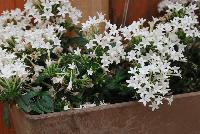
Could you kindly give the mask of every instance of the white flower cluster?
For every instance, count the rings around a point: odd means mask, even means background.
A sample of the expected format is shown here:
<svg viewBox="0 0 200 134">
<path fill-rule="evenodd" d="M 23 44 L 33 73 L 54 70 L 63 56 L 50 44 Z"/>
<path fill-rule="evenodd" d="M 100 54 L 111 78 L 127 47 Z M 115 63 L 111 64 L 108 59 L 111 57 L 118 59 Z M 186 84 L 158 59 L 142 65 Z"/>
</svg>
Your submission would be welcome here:
<svg viewBox="0 0 200 134">
<path fill-rule="evenodd" d="M 143 27 L 146 20 L 142 19 L 133 23 L 127 27 L 117 29 L 116 25 L 113 25 L 101 18 L 105 18 L 100 15 L 98 20 L 96 17 L 92 18 L 87 22 L 83 24 L 83 31 L 87 31 L 93 26 L 103 22 L 106 26 L 103 34 L 95 34 L 95 37 L 86 45 L 87 49 L 92 50 L 94 56 L 98 46 L 105 50 L 101 57 L 102 68 L 109 68 L 109 64 L 110 65 L 115 62 L 117 64 L 121 62 L 126 58 L 133 65 L 130 69 L 129 73 L 132 75 L 128 81 L 127 79 L 128 86 L 137 89 L 137 93 L 139 94 L 140 98 L 139 102 L 142 102 L 146 107 L 147 103 L 153 110 L 158 109 L 160 104 L 163 104 L 163 100 L 167 100 L 170 105 L 174 97 L 170 97 L 169 80 L 170 76 L 181 76 L 181 73 L 178 67 L 170 65 L 174 61 L 187 61 L 183 54 L 186 45 L 182 43 L 177 34 L 181 29 L 185 33 L 187 37 L 200 37 L 200 33 L 196 26 L 198 23 L 197 17 L 194 11 L 198 9 L 196 4 L 191 4 L 186 7 L 182 4 L 176 3 L 172 3 L 168 5 L 167 13 L 170 17 L 173 11 L 178 11 L 182 9 L 186 12 L 183 17 L 175 17 L 171 20 L 164 22 L 160 19 L 154 17 L 152 22 L 149 22 L 149 27 Z M 131 50 L 126 53 L 125 50 L 125 45 L 122 45 L 123 39 L 130 42 L 134 39 L 138 39 L 140 41 L 132 46 Z"/>
<path fill-rule="evenodd" d="M 16 75 L 20 77 L 27 73 L 27 68 L 24 64 L 24 60 L 31 57 L 31 60 L 37 61 L 43 53 L 48 53 L 50 59 L 49 51 L 56 53 L 62 51 L 61 44 L 60 35 L 67 30 L 60 25 L 61 22 L 65 22 L 69 18 L 71 19 L 73 24 L 78 24 L 81 16 L 81 12 L 75 8 L 71 6 L 71 3 L 67 0 L 28 0 L 25 6 L 24 12 L 19 9 L 13 10 L 10 12 L 5 10 L 0 17 L 0 44 L 1 48 L 6 48 L 14 53 L 7 53 L 5 49 L 0 49 L 1 57 L 1 61 L 0 59 L 1 65 L 1 78 L 4 77 L 8 78 L 12 76 Z M 34 67 L 35 75 L 37 77 L 44 67 L 34 64 L 30 61 Z M 29 51 L 29 48 L 32 52 L 28 55 L 24 55 L 20 58 L 17 58 L 17 53 L 25 52 Z M 51 59 L 45 63 L 49 64 L 48 65 L 52 63 Z"/>
<path fill-rule="evenodd" d="M 177 4 L 180 4 L 178 5 L 182 7 L 182 4 L 188 4 L 186 3 L 191 2 L 200 3 L 200 1 L 198 0 L 163 0 L 159 3 L 158 7 L 158 11 L 163 11 L 164 8 L 169 7 L 170 7 L 170 5 L 174 7 L 175 6 L 177 6 Z M 179 8 L 178 6 L 177 8 Z"/>
<path fill-rule="evenodd" d="M 31 44 L 31 47 L 37 49 L 41 48 L 42 49 L 52 49 L 52 48 L 61 46 L 61 41 L 57 36 L 61 31 L 62 33 L 64 29 L 63 28 L 59 26 L 56 27 L 49 25 L 45 28 L 35 28 L 28 30 L 27 29 L 24 33 L 24 36 L 16 38 L 19 40 L 19 44 L 23 44 L 23 46 L 26 46 L 27 44 Z M 60 32 L 57 32 L 58 31 Z"/>
<path fill-rule="evenodd" d="M 87 49 L 89 50 L 93 57 L 96 57 L 97 52 L 99 48 L 102 49 L 103 49 L 104 53 L 101 55 L 99 55 L 97 56 L 101 58 L 102 68 L 103 68 L 108 71 L 108 69 L 109 65 L 114 63 L 119 64 L 121 60 L 121 59 L 125 59 L 125 55 L 126 55 L 122 41 L 122 37 L 120 36 L 120 32 L 117 28 L 117 26 L 112 24 L 106 20 L 103 18 L 105 18 L 104 15 L 100 14 L 98 14 L 98 18 L 94 17 L 95 18 L 90 18 L 87 22 L 82 24 L 82 29 L 84 32 L 88 32 L 92 27 L 101 27 L 101 25 L 106 25 L 102 34 L 100 30 L 99 29 L 99 33 L 96 33 L 94 38 L 91 39 L 86 45 Z"/>
<path fill-rule="evenodd" d="M 177 10 L 177 7 L 180 11 L 181 9 L 185 12 L 185 16 L 182 18 L 176 17 L 171 21 L 172 25 L 175 29 L 176 32 L 178 29 L 182 29 L 187 36 L 196 37 L 200 37 L 200 34 L 196 26 L 199 22 L 198 21 L 198 17 L 199 16 L 195 15 L 195 12 L 198 8 L 196 4 L 190 4 L 189 6 L 185 7 L 182 5 L 177 3 L 172 6 L 173 5 L 168 5 L 169 10 L 166 12 L 169 12 L 169 14 L 172 14 L 172 11 Z"/>
<path fill-rule="evenodd" d="M 95 17 L 89 17 L 89 19 L 84 23 L 82 23 L 82 29 L 84 32 L 88 31 L 91 27 L 95 27 L 94 28 L 99 26 L 99 24 L 107 21 L 106 19 L 105 21 L 105 16 L 101 13 L 97 13 L 98 15 L 98 17 L 94 16 Z"/>
<path fill-rule="evenodd" d="M 15 42 L 13 38 L 14 37 L 18 36 L 22 36 L 23 34 L 22 32 L 25 27 L 28 26 L 29 22 L 29 17 L 25 16 L 24 17 L 24 12 L 19 9 L 14 10 L 10 11 L 12 12 L 4 11 L 2 16 L 0 16 L 0 78 L 9 79 L 10 77 L 17 76 L 24 80 L 28 74 L 27 70 L 26 69 L 26 65 L 24 64 L 22 59 L 18 59 L 15 53 L 11 53 L 6 51 L 7 50 L 2 49 L 2 47 L 7 47 Z"/>
<path fill-rule="evenodd" d="M 26 70 L 26 66 L 23 62 L 22 60 L 16 58 L 16 57 L 13 53 L 9 53 L 4 50 L 3 51 L 1 47 L 0 49 L 0 78 L 8 79 L 13 76 L 17 76 L 23 80 L 25 79 L 28 74 L 28 72 Z"/>
<path fill-rule="evenodd" d="M 4 44 L 5 45 L 7 44 L 6 40 L 11 39 L 11 37 L 20 36 L 24 35 L 23 34 L 24 29 L 28 26 L 29 26 L 30 20 L 30 18 L 26 16 L 24 16 L 25 12 L 20 10 L 21 9 L 18 9 L 14 10 L 10 11 L 12 12 L 6 11 L 4 11 L 2 15 L 1 17 L 0 15 L 0 45 Z"/>
<path fill-rule="evenodd" d="M 171 65 L 172 61 L 184 61 L 186 60 L 183 54 L 186 45 L 182 44 L 176 33 L 180 30 L 183 30 L 187 37 L 200 37 L 200 33 L 196 27 L 198 23 L 197 17 L 194 12 L 197 8 L 196 4 L 192 4 L 185 8 L 182 4 L 175 3 L 177 4 L 168 5 L 169 10 L 168 11 L 170 16 L 172 13 L 172 11 L 184 9 L 185 11 L 185 15 L 183 18 L 175 17 L 168 22 L 155 24 L 160 20 L 154 18 L 153 22 L 149 22 L 150 26 L 149 28 L 144 28 L 140 29 L 144 21 L 135 22 L 128 27 L 122 29 L 122 33 L 126 39 L 130 39 L 136 36 L 142 39 L 139 44 L 134 44 L 134 49 L 129 52 L 127 57 L 129 61 L 133 61 L 134 63 L 138 63 L 136 67 L 130 69 L 129 73 L 132 74 L 130 80 L 127 80 L 129 87 L 138 88 L 137 93 L 141 96 L 139 102 L 141 102 L 146 106 L 147 102 L 153 110 L 160 108 L 158 106 L 163 103 L 163 100 L 168 100 L 170 104 L 173 98 L 166 98 L 170 91 L 169 86 L 169 76 L 173 75 L 182 77 L 180 72 L 179 67 L 173 66 Z M 152 27 L 156 27 L 153 30 Z"/>
<path fill-rule="evenodd" d="M 81 16 L 81 11 L 77 10 L 74 6 L 73 8 L 69 0 L 28 0 L 26 4 L 25 5 L 25 9 L 27 12 L 29 16 L 33 16 L 34 17 L 34 21 L 36 24 L 36 22 L 40 23 L 45 21 L 48 22 L 48 20 L 52 19 L 53 20 L 60 23 L 60 22 L 64 22 L 67 16 L 69 16 L 72 20 L 74 24 L 78 24 L 79 23 L 79 19 Z M 54 11 L 57 9 L 59 11 Z"/>
</svg>

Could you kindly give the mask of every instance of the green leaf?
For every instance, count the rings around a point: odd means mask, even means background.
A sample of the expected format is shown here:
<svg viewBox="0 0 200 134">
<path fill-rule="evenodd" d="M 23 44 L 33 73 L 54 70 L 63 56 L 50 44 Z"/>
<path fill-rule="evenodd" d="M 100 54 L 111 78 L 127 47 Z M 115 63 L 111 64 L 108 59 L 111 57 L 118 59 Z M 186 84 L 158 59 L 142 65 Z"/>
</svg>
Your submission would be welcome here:
<svg viewBox="0 0 200 134">
<path fill-rule="evenodd" d="M 25 112 L 29 113 L 31 111 L 30 104 L 29 102 L 25 102 L 23 99 L 23 97 L 22 99 L 21 97 L 17 99 L 16 102 L 21 109 Z"/>
<path fill-rule="evenodd" d="M 74 38 L 70 38 L 69 43 L 70 44 L 84 45 L 87 44 L 88 41 L 84 38 L 82 37 L 72 37 Z"/>
<path fill-rule="evenodd" d="M 137 45 L 142 41 L 142 37 L 140 36 L 136 36 L 132 38 L 130 42 L 132 45 Z"/>
<path fill-rule="evenodd" d="M 3 108 L 3 121 L 6 126 L 6 127 L 10 128 L 11 126 L 10 122 L 9 109 L 9 104 L 8 103 L 4 103 Z"/>
<path fill-rule="evenodd" d="M 35 113 L 43 114 L 44 112 L 38 107 L 36 103 L 31 103 L 31 107 L 32 111 L 37 112 Z"/>
<path fill-rule="evenodd" d="M 121 82 L 126 78 L 126 74 L 124 70 L 118 70 L 115 76 L 109 80 L 106 86 L 108 89 L 119 89 L 120 87 L 120 82 Z"/>
<path fill-rule="evenodd" d="M 19 97 L 16 101 L 20 108 L 24 111 L 28 113 L 38 114 L 49 113 L 54 111 L 53 100 L 53 98 L 47 93 L 49 92 L 44 92 L 40 93 L 32 91 L 28 92 L 28 93 L 24 95 Z"/>
<path fill-rule="evenodd" d="M 19 106 L 21 108 L 26 112 L 28 113 L 31 112 L 31 108 L 30 105 L 32 100 L 31 99 L 35 97 L 36 95 L 37 97 L 37 93 L 32 91 L 28 92 L 27 94 L 23 95 L 16 100 L 16 102 Z"/>
<path fill-rule="evenodd" d="M 38 108 L 46 113 L 48 113 L 53 112 L 54 108 L 53 104 L 53 100 L 51 96 L 44 94 L 37 100 L 37 104 Z"/>
<path fill-rule="evenodd" d="M 31 91 L 29 92 L 22 97 L 25 102 L 29 102 L 30 104 L 31 99 L 37 96 L 39 94 L 37 92 Z"/>
</svg>

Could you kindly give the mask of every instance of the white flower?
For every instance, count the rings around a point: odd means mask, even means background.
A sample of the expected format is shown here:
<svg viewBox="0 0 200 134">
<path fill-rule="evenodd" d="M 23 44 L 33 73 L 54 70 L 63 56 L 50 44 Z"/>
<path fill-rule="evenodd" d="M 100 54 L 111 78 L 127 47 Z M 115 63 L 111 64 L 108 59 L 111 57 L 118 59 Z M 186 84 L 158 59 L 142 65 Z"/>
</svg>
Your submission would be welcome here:
<svg viewBox="0 0 200 134">
<path fill-rule="evenodd" d="M 36 87 L 32 87 L 33 90 L 37 92 L 41 91 L 42 87 L 38 86 Z"/>
<path fill-rule="evenodd" d="M 101 101 L 100 102 L 101 107 L 102 106 L 106 105 L 108 104 L 103 101 L 105 100 Z"/>
<path fill-rule="evenodd" d="M 90 70 L 87 70 L 88 75 L 92 75 L 93 73 L 93 71 L 91 67 Z"/>
<path fill-rule="evenodd" d="M 95 46 L 97 45 L 92 42 L 94 41 L 90 41 L 90 42 L 86 44 L 87 49 L 91 49 Z"/>
<path fill-rule="evenodd" d="M 27 10 L 32 8 L 34 0 L 32 3 L 32 0 L 27 0 L 27 1 L 24 6 L 25 9 Z"/>
<path fill-rule="evenodd" d="M 53 41 L 55 46 L 61 46 L 61 41 L 57 36 L 56 39 L 55 37 Z"/>
<path fill-rule="evenodd" d="M 15 73 L 11 66 L 6 66 L 3 68 L 1 68 L 1 72 L 0 77 L 8 79 L 9 78 L 12 76 L 16 75 L 16 71 Z"/>
<path fill-rule="evenodd" d="M 70 108 L 68 105 L 64 106 L 63 110 L 64 109 L 66 111 L 70 110 Z"/>
<path fill-rule="evenodd" d="M 51 0 L 52 5 L 59 4 L 61 4 L 59 3 L 63 0 Z M 65 1 L 66 3 L 67 1 L 68 0 Z M 68 2 L 69 2 L 70 1 L 68 1 Z"/>
<path fill-rule="evenodd" d="M 58 15 L 60 15 L 64 18 L 67 12 L 66 8 L 63 6 L 61 7 L 59 7 L 58 10 L 58 12 L 59 10 Z"/>
<path fill-rule="evenodd" d="M 48 9 L 52 9 L 52 7 L 53 3 L 51 2 L 49 1 L 51 0 L 46 0 L 42 2 L 42 6 L 44 6 L 44 10 Z"/>
<path fill-rule="evenodd" d="M 46 17 L 47 20 L 51 19 L 49 18 L 55 15 L 52 13 L 52 9 L 44 9 L 44 14 L 42 16 Z"/>
<path fill-rule="evenodd" d="M 70 78 L 70 82 L 68 84 L 67 90 L 71 91 L 73 88 L 72 75 Z"/>
<path fill-rule="evenodd" d="M 173 96 L 170 97 L 165 99 L 167 100 L 169 105 L 171 106 L 173 101 Z"/>
<path fill-rule="evenodd" d="M 159 109 L 158 104 L 157 106 L 156 102 L 152 102 L 152 104 L 148 106 L 152 108 L 152 111 L 156 111 L 154 110 Z"/>
<path fill-rule="evenodd" d="M 77 25 L 79 22 L 79 18 L 83 17 L 82 16 L 82 12 L 78 10 L 75 8 L 71 8 L 70 10 L 72 11 L 68 13 L 70 18 L 71 18 L 74 24 Z"/>
<path fill-rule="evenodd" d="M 46 60 L 45 62 L 47 66 L 48 67 L 54 63 L 54 60 L 53 62 L 50 58 L 49 60 Z"/>
<path fill-rule="evenodd" d="M 142 98 L 138 101 L 141 102 L 142 102 L 145 107 L 147 103 L 151 101 L 150 97 L 147 95 L 141 95 L 143 96 L 139 96 Z"/>
<path fill-rule="evenodd" d="M 80 108 L 89 108 L 97 106 L 96 105 L 96 104 L 88 102 L 84 103 L 86 104 L 80 105 Z"/>
<path fill-rule="evenodd" d="M 102 67 L 108 67 L 110 63 L 109 59 L 109 55 L 108 57 L 104 52 L 103 56 L 100 57 L 102 60 L 101 59 Z"/>
<path fill-rule="evenodd" d="M 76 69 L 76 64 L 75 66 L 74 62 L 71 64 L 67 64 L 70 66 L 68 68 L 72 70 Z"/>
<path fill-rule="evenodd" d="M 129 61 L 135 60 L 137 55 L 135 52 L 136 51 L 131 50 L 128 54 L 127 59 L 128 57 Z"/>
<path fill-rule="evenodd" d="M 81 50 L 78 46 L 76 51 L 75 49 L 74 51 L 75 55 L 81 56 L 79 55 L 81 55 Z"/>
<path fill-rule="evenodd" d="M 65 96 L 61 98 L 62 101 L 66 100 L 66 97 Z"/>
<path fill-rule="evenodd" d="M 104 20 L 104 15 L 102 13 L 98 13 L 98 19 L 95 15 L 92 19 L 92 17 L 89 17 L 89 20 L 84 23 L 82 23 L 82 29 L 83 31 L 87 31 L 91 28 L 89 27 L 96 26 L 101 23 L 106 22 L 105 18 Z"/>
<path fill-rule="evenodd" d="M 63 82 L 64 77 L 59 77 L 61 76 L 57 77 L 53 77 L 52 80 L 54 84 L 60 83 L 61 85 Z"/>
<path fill-rule="evenodd" d="M 132 69 L 134 68 L 130 68 L 130 71 L 127 72 L 130 74 L 136 74 L 136 73 L 138 70 L 136 68 Z"/>
<path fill-rule="evenodd" d="M 37 72 L 43 72 L 41 71 L 45 68 L 43 66 L 35 65 L 34 67 L 34 71 Z"/>
</svg>

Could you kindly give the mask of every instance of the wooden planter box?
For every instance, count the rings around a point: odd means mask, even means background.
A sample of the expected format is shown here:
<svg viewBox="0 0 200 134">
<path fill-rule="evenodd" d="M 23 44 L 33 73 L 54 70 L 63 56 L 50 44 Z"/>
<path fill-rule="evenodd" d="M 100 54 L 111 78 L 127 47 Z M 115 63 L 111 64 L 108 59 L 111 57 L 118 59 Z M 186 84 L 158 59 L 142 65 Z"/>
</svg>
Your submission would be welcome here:
<svg viewBox="0 0 200 134">
<path fill-rule="evenodd" d="M 140 103 L 136 102 L 132 102 L 110 105 L 92 108 L 80 110 L 72 110 L 65 112 L 55 113 L 44 115 L 29 115 L 22 112 L 18 109 L 15 106 L 11 107 L 11 113 L 14 123 L 17 134 L 200 134 L 200 92 L 195 92 L 197 93 L 192 93 L 180 95 L 175 96 L 175 99 L 171 107 L 165 104 L 158 110 L 153 112 L 149 109 L 145 107 Z"/>
</svg>

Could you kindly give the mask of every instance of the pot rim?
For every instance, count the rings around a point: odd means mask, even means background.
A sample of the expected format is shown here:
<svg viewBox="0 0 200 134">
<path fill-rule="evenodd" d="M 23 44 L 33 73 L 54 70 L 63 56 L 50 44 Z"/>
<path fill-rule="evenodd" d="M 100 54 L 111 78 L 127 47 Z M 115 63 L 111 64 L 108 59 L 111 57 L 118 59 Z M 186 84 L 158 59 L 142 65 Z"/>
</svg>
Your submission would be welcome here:
<svg viewBox="0 0 200 134">
<path fill-rule="evenodd" d="M 57 112 L 45 114 L 35 115 L 31 115 L 27 113 L 24 112 L 18 108 L 16 107 L 18 106 L 14 105 L 14 108 L 17 108 L 23 115 L 24 113 L 25 118 L 29 119 L 30 120 L 41 120 L 55 117 L 60 116 L 66 115 L 70 116 L 71 115 L 87 113 L 99 111 L 104 110 L 117 108 L 126 107 L 134 105 L 143 105 L 143 104 L 136 101 L 132 101 L 128 102 L 125 102 L 113 104 L 111 104 L 100 106 L 93 107 L 89 108 L 79 109 L 73 109 L 66 111 Z M 174 100 L 186 98 L 191 97 L 200 96 L 200 91 L 196 91 L 198 92 L 194 92 L 181 94 L 174 95 Z M 150 111 L 152 110 L 148 107 L 144 107 L 148 110 Z"/>
</svg>

